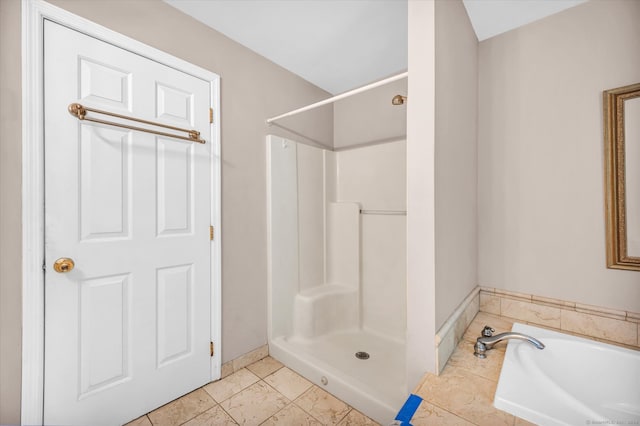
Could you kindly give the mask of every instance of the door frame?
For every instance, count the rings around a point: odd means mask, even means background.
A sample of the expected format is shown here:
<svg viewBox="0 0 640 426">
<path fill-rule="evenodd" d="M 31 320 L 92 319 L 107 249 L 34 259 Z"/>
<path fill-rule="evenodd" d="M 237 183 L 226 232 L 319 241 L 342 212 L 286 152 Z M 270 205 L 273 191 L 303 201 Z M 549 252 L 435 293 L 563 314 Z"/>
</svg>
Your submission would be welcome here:
<svg viewBox="0 0 640 426">
<path fill-rule="evenodd" d="M 220 143 L 220 79 L 219 75 L 128 37 L 41 0 L 22 0 L 22 227 L 22 365 L 21 424 L 43 424 L 44 382 L 44 223 L 44 106 L 43 102 L 44 50 L 44 19 L 49 20 L 209 82 L 211 103 L 214 113 L 212 131 L 211 175 L 212 191 L 211 224 L 215 227 L 216 235 L 211 244 L 212 259 L 211 272 L 211 339 L 216 345 L 216 351 L 211 360 L 211 380 L 219 379 L 221 371 L 221 168 Z"/>
</svg>

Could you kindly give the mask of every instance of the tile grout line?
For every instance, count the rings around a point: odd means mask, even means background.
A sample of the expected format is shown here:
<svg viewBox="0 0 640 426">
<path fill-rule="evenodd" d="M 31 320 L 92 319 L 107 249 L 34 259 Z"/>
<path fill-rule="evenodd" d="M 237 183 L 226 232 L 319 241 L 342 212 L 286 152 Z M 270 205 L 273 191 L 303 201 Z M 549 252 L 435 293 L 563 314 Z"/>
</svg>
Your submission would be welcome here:
<svg viewBox="0 0 640 426">
<path fill-rule="evenodd" d="M 252 386 L 261 382 L 267 386 L 272 388 L 276 392 L 287 400 L 290 400 L 274 389 L 267 383 L 256 375 L 259 380 L 243 388 L 229 397 L 223 401 L 226 401 L 237 395 Z M 230 413 L 222 407 L 221 403 L 217 403 L 220 407 L 236 424 L 240 424 L 238 420 Z M 269 416 L 265 421 L 259 424 L 262 424 L 271 418 L 273 416 Z M 250 372 L 255 375 L 256 374 L 247 369 L 247 367 L 242 367 Z M 279 413 L 282 409 L 278 411 Z M 242 369 L 238 370 L 239 371 Z"/>
<path fill-rule="evenodd" d="M 207 409 L 201 412 L 196 414 L 192 417 L 181 423 L 180 425 L 183 425 L 194 419 L 200 415 L 208 411 L 213 408 L 217 405 L 219 405 L 215 399 L 204 390 L 204 386 L 203 386 L 191 392 L 194 392 L 201 389 L 211 400 L 214 404 L 214 406 Z"/>
<path fill-rule="evenodd" d="M 231 418 L 236 425 L 239 425 L 238 421 L 226 410 L 222 406 L 222 405 L 218 403 L 219 404 L 217 404 L 224 413 L 230 418 Z"/>
<path fill-rule="evenodd" d="M 620 321 L 637 323 L 639 321 L 632 321 L 638 313 L 626 310 L 619 310 L 595 305 L 591 305 L 568 301 L 521 293 L 506 293 L 495 291 L 481 286 L 480 293 L 488 296 L 497 298 L 501 302 L 506 299 L 518 300 L 535 305 L 541 306 L 545 306 L 565 311 L 582 313 L 591 316 L 613 319 Z M 504 316 L 501 307 L 498 315 Z M 490 313 L 492 312 L 484 311 L 481 307 L 480 311 Z"/>
<path fill-rule="evenodd" d="M 222 407 L 221 403 L 230 399 L 234 396 L 254 385 L 261 382 L 266 386 L 270 388 L 280 395 L 286 400 L 292 403 L 289 399 L 267 383 L 264 379 L 275 373 L 284 367 L 284 364 L 272 372 L 268 374 L 263 378 L 261 377 L 250 369 L 248 367 L 267 358 L 267 356 L 258 360 L 253 363 L 243 367 L 232 373 L 228 377 L 243 369 L 245 369 L 256 377 L 258 378 L 258 380 L 241 389 L 222 401 L 218 402 L 214 400 L 216 403 L 223 411 L 226 414 L 237 424 L 239 424 L 237 419 L 234 417 L 226 410 Z M 287 405 L 260 423 L 261 425 L 267 421 L 272 417 L 286 408 L 289 404 Z M 217 382 L 210 382 L 215 384 Z M 218 381 L 224 380 L 223 378 Z"/>
<path fill-rule="evenodd" d="M 284 407 L 280 409 L 259 424 L 261 425 L 280 413 L 288 407 L 293 406 L 300 410 L 307 416 L 320 424 L 324 423 L 302 407 L 296 402 L 305 395 L 311 392 L 316 388 L 337 399 L 335 396 L 316 385 L 311 382 L 309 387 L 293 399 L 290 399 L 269 383 L 265 379 L 286 367 L 284 363 L 263 377 L 261 377 L 249 368 L 252 365 L 263 360 L 269 356 L 268 355 L 256 361 L 239 369 L 226 377 L 208 383 L 174 400 L 176 401 L 191 393 L 202 390 L 208 399 L 213 405 L 200 412 L 196 412 L 191 416 L 179 424 L 184 425 L 192 421 L 196 418 L 213 409 L 218 409 L 236 424 L 240 424 L 236 418 L 221 405 L 223 403 L 243 392 L 255 385 L 261 383 L 265 388 L 273 391 L 287 402 Z M 228 377 L 244 369 L 258 380 L 245 386 L 219 402 L 205 389 L 206 386 L 223 381 Z M 344 415 L 339 418 L 335 421 L 335 426 L 344 421 L 355 409 L 351 406 L 343 401 L 339 399 L 337 400 L 346 405 L 347 409 Z M 149 415 L 162 407 L 158 407 L 157 409 L 143 415 L 151 425 L 155 426 Z M 172 401 L 162 406 L 170 404 Z"/>
<path fill-rule="evenodd" d="M 465 416 L 456 413 L 447 408 L 444 407 L 434 401 L 427 399 L 423 399 L 423 400 L 453 415 L 477 426 L 480 426 L 480 424 L 475 422 L 473 419 L 466 418 Z M 483 376 L 478 375 L 474 373 L 471 374 L 482 379 L 490 381 L 497 384 L 497 381 L 494 381 Z M 469 372 L 469 370 L 459 367 L 457 368 L 464 370 L 465 372 Z M 514 423 L 518 417 L 514 415 L 510 415 L 514 418 Z M 499 411 L 503 411 L 495 408 L 492 403 L 492 407 Z M 494 399 L 495 397 L 495 391 L 494 393 Z"/>
<path fill-rule="evenodd" d="M 180 396 L 177 398 L 149 412 L 144 415 L 149 421 L 152 426 L 156 424 L 151 419 L 150 414 L 159 410 L 162 408 L 180 400 L 185 397 L 199 390 L 203 390 L 206 396 L 216 405 L 217 403 L 213 397 L 207 393 L 204 389 L 204 385 L 185 394 Z M 214 407 L 210 407 L 210 408 L 199 413 L 188 419 L 184 422 L 180 423 L 181 425 L 193 419 L 199 415 Z"/>
<path fill-rule="evenodd" d="M 277 412 L 270 416 L 258 425 L 263 425 L 273 417 L 277 415 L 277 414 L 281 412 L 289 406 L 289 405 L 293 403 L 291 401 L 290 404 L 284 405 L 286 406 L 279 410 Z"/>
<path fill-rule="evenodd" d="M 291 403 L 293 403 L 293 400 L 291 400 L 288 398 L 274 387 L 272 386 L 267 382 L 263 379 L 259 380 L 262 381 L 265 385 L 273 390 L 284 398 Z"/>
<path fill-rule="evenodd" d="M 321 424 L 323 423 L 310 413 L 303 408 L 294 402 L 316 386 L 311 382 L 311 386 L 299 395 L 292 401 L 272 386 L 267 382 L 263 379 L 260 380 L 267 386 L 286 399 L 289 403 L 275 413 L 269 417 L 263 422 L 259 424 L 261 425 L 265 423 L 274 416 L 281 412 L 285 409 L 291 405 L 293 405 L 303 411 L 307 415 L 319 423 Z M 264 378 L 268 377 L 283 368 L 285 366 L 281 367 Z"/>
<path fill-rule="evenodd" d="M 230 418 L 231 418 L 233 422 L 237 425 L 239 425 L 238 421 L 226 410 L 219 404 L 218 405 L 223 412 Z"/>
<path fill-rule="evenodd" d="M 243 387 L 239 390 L 228 397 L 219 402 L 215 400 L 215 398 L 207 392 L 208 395 L 219 405 L 223 402 L 224 402 L 243 391 L 257 383 L 262 380 L 256 375 L 254 373 L 247 369 L 251 374 L 252 374 L 259 379 L 258 380 Z M 244 367 L 235 372 L 231 374 L 234 374 L 242 370 L 242 369 L 246 369 L 246 367 Z M 217 383 L 225 379 L 221 379 L 215 382 L 211 382 L 208 384 L 213 383 Z M 232 375 L 227 376 L 228 377 Z M 206 386 L 209 384 L 205 385 Z"/>
<path fill-rule="evenodd" d="M 324 426 L 324 423 L 318 419 L 302 407 L 294 402 L 298 400 L 308 393 L 310 393 L 315 387 L 325 392 L 331 396 L 337 399 L 349 407 L 349 409 L 345 415 L 339 420 L 334 424 L 337 425 L 350 413 L 353 408 L 345 402 L 339 399 L 332 394 L 328 392 L 316 385 L 312 383 L 312 386 L 297 397 L 293 402 L 297 406 L 310 416 Z"/>
<path fill-rule="evenodd" d="M 456 366 L 455 368 L 462 371 L 462 372 L 473 376 L 478 379 L 482 381 L 489 381 L 497 386 L 498 380 L 494 380 L 486 377 L 482 375 L 478 374 L 473 370 L 471 370 L 462 366 Z M 429 403 L 453 415 L 477 426 L 480 425 L 473 420 L 465 417 L 449 410 L 450 409 L 445 408 L 431 400 L 424 399 Z M 459 343 L 454 350 L 454 352 L 458 350 L 463 350 L 459 347 L 460 345 Z M 512 424 L 515 424 L 515 420 L 516 416 L 511 416 L 515 418 Z M 494 315 L 496 314 L 487 313 L 490 315 Z M 493 396 L 495 399 L 495 390 Z M 465 329 L 465 334 L 467 332 Z M 468 325 L 471 326 L 471 323 Z"/>
<path fill-rule="evenodd" d="M 260 381 L 280 395 L 286 400 L 290 402 L 278 411 L 261 423 L 263 424 L 275 415 L 276 415 L 292 404 L 298 408 L 313 419 L 321 424 L 323 423 L 306 410 L 298 405 L 295 401 L 297 400 L 317 387 L 319 389 L 324 391 L 325 390 L 310 382 L 311 386 L 295 398 L 296 399 L 291 400 L 268 383 L 265 379 L 286 367 L 283 363 L 280 367 L 279 367 L 264 377 L 259 376 L 248 368 L 249 366 L 254 364 L 264 359 L 270 355 L 267 356 L 255 362 L 244 367 L 242 367 L 246 369 L 250 372 L 258 377 Z M 340 401 L 349 407 L 349 410 L 334 424 L 338 425 L 342 421 L 353 411 L 353 407 L 352 407 L 341 400 Z M 328 394 L 336 398 L 332 394 Z M 297 374 L 294 370 L 293 372 Z"/>
<path fill-rule="evenodd" d="M 492 312 L 480 310 L 479 312 L 489 315 L 493 315 L 498 317 L 507 319 L 513 322 L 517 322 L 548 329 L 559 332 L 591 340 L 602 341 L 606 343 L 618 346 L 629 347 L 637 351 L 640 346 L 640 341 L 636 342 L 639 344 L 632 344 L 597 336 L 581 333 L 565 328 L 565 326 L 562 313 L 560 316 L 560 327 L 555 327 L 537 322 L 520 318 L 512 317 L 502 314 L 497 314 Z M 594 317 L 609 319 L 626 323 L 635 323 L 632 321 L 628 321 L 604 316 L 577 311 L 573 311 L 569 309 L 561 308 L 561 312 L 576 312 Z"/>
<path fill-rule="evenodd" d="M 449 410 L 434 402 L 435 401 L 427 400 L 423 400 L 426 401 L 430 404 L 437 407 L 442 410 L 447 412 L 452 415 L 463 420 L 473 424 L 474 425 L 479 426 L 479 424 L 467 418 Z"/>
<path fill-rule="evenodd" d="M 323 423 L 314 416 L 303 408 L 301 407 L 293 401 L 292 400 L 292 404 L 299 408 L 301 410 L 308 415 L 313 419 L 319 423 L 321 424 Z M 301 396 L 302 396 L 301 394 L 298 398 Z M 296 399 L 297 401 L 297 398 Z"/>
<path fill-rule="evenodd" d="M 212 399 L 216 402 L 216 404 L 227 416 L 233 420 L 236 425 L 239 425 L 238 421 L 225 409 L 224 408 L 221 404 L 222 401 L 220 402 L 215 401 L 215 400 L 212 396 Z M 236 394 L 240 392 L 247 388 L 243 388 L 243 389 L 237 392 Z M 224 400 L 225 401 L 228 399 L 230 399 L 233 395 Z M 220 379 L 219 381 L 222 380 L 224 379 Z M 214 383 L 216 382 L 212 382 L 210 383 Z"/>
<path fill-rule="evenodd" d="M 286 366 L 278 361 L 281 365 L 273 371 L 268 374 L 264 377 L 260 377 L 259 375 L 248 368 L 250 366 L 262 361 L 271 355 L 267 355 L 267 357 L 261 359 L 252 364 L 251 364 L 247 366 L 243 368 L 245 368 L 253 374 L 260 378 L 262 380 L 267 377 L 274 374 Z M 276 361 L 277 361 L 274 357 L 270 357 Z"/>
<path fill-rule="evenodd" d="M 322 422 L 316 418 L 304 408 L 299 406 L 295 401 L 299 400 L 301 398 L 308 393 L 311 392 L 316 385 L 312 383 L 312 386 L 308 389 L 303 392 L 293 401 L 291 402 L 294 404 L 304 412 L 310 416 L 315 420 L 322 424 Z"/>
<path fill-rule="evenodd" d="M 462 370 L 475 376 L 496 383 L 496 388 L 499 381 L 499 375 L 496 380 L 490 379 L 481 375 L 475 373 L 475 372 L 461 366 L 455 368 L 457 368 Z M 521 320 L 508 317 L 501 315 L 494 314 L 489 312 L 479 311 L 487 315 L 495 316 L 501 318 L 505 318 L 510 322 L 514 323 Z M 449 412 L 454 415 L 458 417 L 468 421 L 473 424 L 479 426 L 479 424 L 465 418 L 444 408 L 433 402 L 429 401 L 431 404 L 435 405 L 444 410 Z M 514 419 L 513 425 L 521 418 L 512 414 L 512 416 Z M 503 361 L 506 354 L 502 354 L 502 363 Z M 495 390 L 492 397 L 495 399 Z M 527 324 L 531 324 L 530 322 L 524 321 Z M 499 409 L 495 409 L 499 411 L 504 411 Z M 533 325 L 539 325 L 534 323 Z M 550 327 L 544 327 L 547 328 L 552 328 Z"/>
<path fill-rule="evenodd" d="M 257 383 L 263 380 L 245 366 L 236 371 L 229 375 L 224 378 L 211 382 L 203 386 L 202 388 L 209 397 L 213 400 L 215 404 L 237 424 L 239 424 L 235 417 L 234 417 L 226 410 L 224 408 L 221 404 L 226 401 Z M 242 388 L 228 397 L 219 402 L 215 400 L 215 398 L 206 391 L 204 387 L 212 383 L 216 383 L 220 382 L 230 376 L 242 370 L 242 369 L 246 369 L 250 373 L 259 379 L 258 380 Z"/>
<path fill-rule="evenodd" d="M 345 415 L 335 423 L 335 425 L 339 425 L 353 410 L 353 407 L 349 406 L 351 405 L 348 405 L 349 409 Z"/>
</svg>

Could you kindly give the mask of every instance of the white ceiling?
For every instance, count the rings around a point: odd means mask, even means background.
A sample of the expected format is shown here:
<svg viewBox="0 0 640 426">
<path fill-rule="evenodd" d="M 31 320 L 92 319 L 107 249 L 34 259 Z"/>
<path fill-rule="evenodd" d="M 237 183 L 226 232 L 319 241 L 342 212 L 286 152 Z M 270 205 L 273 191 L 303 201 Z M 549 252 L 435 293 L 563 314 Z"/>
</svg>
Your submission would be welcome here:
<svg viewBox="0 0 640 426">
<path fill-rule="evenodd" d="M 331 93 L 335 94 L 405 70 L 407 66 L 407 0 L 208 0 L 165 0 L 166 2 L 272 61 Z"/>
<path fill-rule="evenodd" d="M 333 94 L 340 93 L 406 70 L 407 66 L 407 0 L 164 0 L 164 1 L 281 66 Z M 463 0 L 477 37 L 480 41 L 576 5 L 587 0 Z"/>
<path fill-rule="evenodd" d="M 477 37 L 481 41 L 543 18 L 579 4 L 588 0 L 463 0 L 466 9 Z"/>
</svg>

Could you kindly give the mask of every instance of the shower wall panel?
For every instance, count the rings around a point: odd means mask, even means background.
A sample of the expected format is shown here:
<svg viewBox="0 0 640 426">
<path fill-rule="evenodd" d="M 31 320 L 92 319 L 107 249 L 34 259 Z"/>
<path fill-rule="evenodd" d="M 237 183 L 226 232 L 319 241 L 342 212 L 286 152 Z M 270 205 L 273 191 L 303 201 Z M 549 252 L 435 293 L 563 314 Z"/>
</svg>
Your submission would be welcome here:
<svg viewBox="0 0 640 426">
<path fill-rule="evenodd" d="M 337 152 L 338 181 L 337 190 L 338 201 L 352 201 L 359 202 L 364 210 L 391 210 L 402 211 L 406 210 L 406 142 L 402 140 L 395 142 L 373 145 Z"/>
<path fill-rule="evenodd" d="M 339 202 L 357 202 L 365 212 L 361 217 L 360 225 L 361 269 L 360 295 L 361 305 L 361 326 L 365 329 L 401 341 L 405 339 L 406 320 L 406 142 L 402 140 L 395 142 L 373 145 L 337 152 L 337 194 Z"/>
<path fill-rule="evenodd" d="M 288 335 L 292 334 L 293 301 L 298 289 L 298 254 L 297 165 L 296 144 L 274 136 L 269 136 L 267 144 L 268 168 L 268 181 L 267 188 L 268 211 L 270 226 L 268 227 L 270 235 L 268 239 L 270 245 L 269 249 L 270 281 L 272 288 L 269 295 L 269 302 L 271 306 L 277 306 L 278 310 L 273 310 L 271 317 L 270 337 Z"/>
<path fill-rule="evenodd" d="M 329 206 L 327 234 L 327 271 L 328 283 L 357 288 L 360 281 L 360 205 L 352 202 L 339 203 L 331 202 Z M 359 307 L 353 306 L 354 311 Z"/>
<path fill-rule="evenodd" d="M 361 293 L 362 307 L 362 324 L 365 329 L 382 334 L 388 337 L 404 341 L 406 322 L 406 216 L 388 215 L 362 215 L 362 285 Z"/>
<path fill-rule="evenodd" d="M 364 146 L 341 152 L 331 152 L 269 135 L 268 142 L 268 234 L 270 269 L 268 290 L 269 298 L 269 349 L 271 354 L 292 369 L 379 421 L 388 423 L 406 397 L 407 387 L 405 383 L 406 284 L 405 141 Z M 370 353 L 372 358 L 363 363 L 352 355 L 360 350 Z"/>
<path fill-rule="evenodd" d="M 332 152 L 270 136 L 270 233 L 272 306 L 279 306 L 271 314 L 271 336 L 294 336 L 306 338 L 355 327 L 399 341 L 404 341 L 406 326 L 406 145 L 405 140 Z"/>
<path fill-rule="evenodd" d="M 299 290 L 301 291 L 324 284 L 325 280 L 324 267 L 324 249 L 325 211 L 324 182 L 325 178 L 324 169 L 324 155 L 326 151 L 321 149 L 302 144 L 292 144 L 297 146 L 297 163 L 298 197 L 297 201 L 299 242 Z"/>
</svg>

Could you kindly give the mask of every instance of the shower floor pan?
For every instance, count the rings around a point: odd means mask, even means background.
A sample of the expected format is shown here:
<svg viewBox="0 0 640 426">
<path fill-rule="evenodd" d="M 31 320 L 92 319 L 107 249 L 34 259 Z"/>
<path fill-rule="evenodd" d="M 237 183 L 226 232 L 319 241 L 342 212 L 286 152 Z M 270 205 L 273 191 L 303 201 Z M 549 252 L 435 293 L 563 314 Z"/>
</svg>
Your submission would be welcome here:
<svg viewBox="0 0 640 426">
<path fill-rule="evenodd" d="M 361 330 L 355 330 L 330 334 L 311 339 L 300 339 L 285 337 L 277 337 L 270 342 L 269 349 L 271 355 L 312 382 L 346 402 L 353 407 L 382 424 L 389 424 L 395 417 L 408 395 L 405 383 L 405 344 Z M 357 359 L 356 352 L 365 352 L 369 354 L 369 359 Z"/>
</svg>

